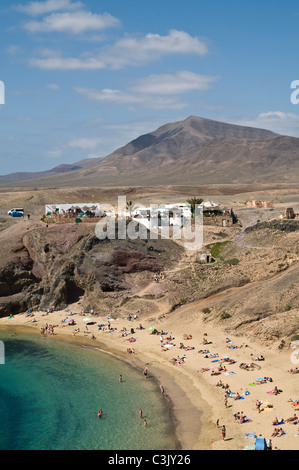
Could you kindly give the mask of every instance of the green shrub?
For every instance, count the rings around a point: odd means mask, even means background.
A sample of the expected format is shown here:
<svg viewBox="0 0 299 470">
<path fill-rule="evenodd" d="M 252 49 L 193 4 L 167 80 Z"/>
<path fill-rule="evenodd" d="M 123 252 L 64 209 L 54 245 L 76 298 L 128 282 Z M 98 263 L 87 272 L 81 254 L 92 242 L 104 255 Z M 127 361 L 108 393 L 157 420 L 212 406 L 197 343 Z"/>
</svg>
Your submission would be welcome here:
<svg viewBox="0 0 299 470">
<path fill-rule="evenodd" d="M 228 241 L 220 242 L 216 242 L 215 244 L 211 244 L 206 247 L 210 250 L 212 258 L 220 258 L 222 261 L 223 259 L 220 255 L 222 248 L 223 248 L 229 243 L 231 243 L 231 241 L 227 240 Z"/>
<path fill-rule="evenodd" d="M 211 312 L 211 310 L 210 309 L 206 307 L 207 308 L 203 308 L 202 311 L 203 313 L 207 314 Z"/>
<path fill-rule="evenodd" d="M 291 341 L 299 341 L 299 334 L 296 334 L 291 337 Z"/>
<path fill-rule="evenodd" d="M 230 265 L 235 265 L 239 264 L 240 261 L 238 260 L 240 259 L 234 258 L 227 260 L 223 263 Z"/>
<path fill-rule="evenodd" d="M 220 317 L 221 320 L 224 320 L 230 318 L 231 316 L 229 313 L 225 312 L 223 312 Z"/>
</svg>

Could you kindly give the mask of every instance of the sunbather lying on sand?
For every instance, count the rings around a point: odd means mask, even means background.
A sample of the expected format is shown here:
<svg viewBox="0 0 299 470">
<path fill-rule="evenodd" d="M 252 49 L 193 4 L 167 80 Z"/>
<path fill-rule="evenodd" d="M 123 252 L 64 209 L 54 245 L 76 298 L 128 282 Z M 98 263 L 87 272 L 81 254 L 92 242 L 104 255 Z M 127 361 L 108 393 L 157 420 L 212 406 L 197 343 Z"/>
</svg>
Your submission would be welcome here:
<svg viewBox="0 0 299 470">
<path fill-rule="evenodd" d="M 281 418 L 278 420 L 277 416 L 272 423 L 272 425 L 277 425 L 282 424 L 284 423 L 284 419 L 282 418 Z"/>
<path fill-rule="evenodd" d="M 272 433 L 271 437 L 281 437 L 287 433 L 281 428 L 275 428 L 273 434 Z"/>
<path fill-rule="evenodd" d="M 279 428 L 275 428 L 271 436 L 273 439 L 273 437 L 277 437 L 280 431 Z"/>
<path fill-rule="evenodd" d="M 261 355 L 256 357 L 252 360 L 259 361 L 264 361 L 265 360 L 264 356 Z"/>
<path fill-rule="evenodd" d="M 203 345 L 210 344 L 212 344 L 212 342 L 207 340 L 205 337 L 202 342 Z"/>
<path fill-rule="evenodd" d="M 192 339 L 192 335 L 190 334 L 184 334 L 183 337 L 184 340 L 188 340 Z"/>
<path fill-rule="evenodd" d="M 250 370 L 254 370 L 255 368 L 257 369 L 261 369 L 261 367 L 253 363 L 241 363 L 239 367 L 242 369 L 249 371 Z"/>
<path fill-rule="evenodd" d="M 286 422 L 291 422 L 299 420 L 298 419 L 297 415 L 295 414 L 294 413 L 293 417 L 291 417 L 287 419 L 286 418 Z"/>
</svg>

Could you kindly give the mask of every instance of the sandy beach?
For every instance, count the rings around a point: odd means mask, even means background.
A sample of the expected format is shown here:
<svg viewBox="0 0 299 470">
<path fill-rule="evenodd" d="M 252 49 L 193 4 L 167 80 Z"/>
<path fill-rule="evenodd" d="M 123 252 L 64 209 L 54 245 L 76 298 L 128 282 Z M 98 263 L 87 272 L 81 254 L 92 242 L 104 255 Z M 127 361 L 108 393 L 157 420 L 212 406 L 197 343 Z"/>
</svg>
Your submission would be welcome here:
<svg viewBox="0 0 299 470">
<path fill-rule="evenodd" d="M 155 379 L 165 390 L 165 398 L 170 401 L 176 425 L 177 436 L 182 448 L 188 450 L 233 450 L 250 449 L 255 443 L 254 436 L 272 440 L 272 449 L 291 450 L 299 448 L 299 423 L 285 421 L 295 414 L 299 415 L 299 405 L 295 406 L 292 401 L 299 400 L 298 386 L 299 374 L 292 374 L 288 371 L 295 367 L 291 360 L 291 351 L 278 351 L 250 342 L 246 338 L 229 335 L 212 325 L 202 322 L 199 315 L 200 307 L 198 302 L 181 307 L 170 315 L 155 321 L 151 318 L 122 319 L 114 319 L 97 315 L 92 316 L 82 315 L 78 307 L 73 306 L 66 311 L 36 312 L 31 318 L 26 313 L 0 319 L 0 328 L 7 328 L 18 331 L 25 327 L 37 334 L 41 334 L 41 329 L 50 325 L 54 325 L 54 332 L 44 331 L 49 337 L 100 348 L 134 364 L 141 370 L 147 366 L 148 376 Z M 281 429 L 285 432 L 281 437 L 271 437 L 275 429 Z M 274 418 L 283 419 L 284 424 L 273 425 Z M 222 440 L 221 429 L 224 424 L 226 428 L 226 437 Z M 250 369 L 240 368 L 240 364 L 254 364 Z M 65 322 L 66 317 L 74 320 L 75 326 Z M 256 404 L 258 399 L 262 405 L 258 408 Z M 279 394 L 272 393 L 276 386 Z M 255 360 L 262 355 L 265 360 Z M 133 349 L 134 353 L 127 353 L 128 349 Z M 225 405 L 225 392 L 227 392 L 227 402 Z M 155 330 L 161 334 L 152 334 Z M 141 323 L 143 329 L 138 328 Z"/>
</svg>

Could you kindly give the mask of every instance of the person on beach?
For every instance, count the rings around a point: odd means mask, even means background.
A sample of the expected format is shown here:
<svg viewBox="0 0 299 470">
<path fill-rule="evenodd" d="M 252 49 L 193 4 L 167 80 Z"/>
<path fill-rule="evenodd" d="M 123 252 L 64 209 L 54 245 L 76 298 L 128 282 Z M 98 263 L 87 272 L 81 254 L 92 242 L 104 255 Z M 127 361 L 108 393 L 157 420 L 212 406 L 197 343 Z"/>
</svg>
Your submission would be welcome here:
<svg viewBox="0 0 299 470">
<path fill-rule="evenodd" d="M 119 380 L 119 382 L 122 382 L 123 381 L 122 376 L 123 375 L 120 375 Z"/>
<path fill-rule="evenodd" d="M 142 416 L 142 410 L 140 407 L 139 412 L 139 417 L 141 420 Z"/>
<path fill-rule="evenodd" d="M 224 440 L 226 436 L 226 429 L 225 425 L 223 425 L 221 431 L 223 441 Z"/>
<path fill-rule="evenodd" d="M 146 367 L 143 371 L 143 374 L 145 378 L 147 378 L 148 372 L 147 368 Z"/>
<path fill-rule="evenodd" d="M 147 421 L 148 420 L 144 419 L 144 427 L 148 426 L 147 425 Z"/>
<path fill-rule="evenodd" d="M 267 450 L 272 450 L 272 442 L 270 438 L 267 442 Z"/>
</svg>

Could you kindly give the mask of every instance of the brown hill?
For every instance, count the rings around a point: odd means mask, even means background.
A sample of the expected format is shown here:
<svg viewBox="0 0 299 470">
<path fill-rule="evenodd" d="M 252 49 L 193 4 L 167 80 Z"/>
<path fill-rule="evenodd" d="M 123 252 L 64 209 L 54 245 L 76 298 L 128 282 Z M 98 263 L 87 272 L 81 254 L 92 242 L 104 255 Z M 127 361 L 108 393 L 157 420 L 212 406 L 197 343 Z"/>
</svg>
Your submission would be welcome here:
<svg viewBox="0 0 299 470">
<path fill-rule="evenodd" d="M 90 159 L 84 164 L 84 160 L 72 166 L 69 171 L 64 171 L 60 174 L 39 173 L 36 178 L 19 183 L 18 186 L 88 186 L 135 186 L 167 184 L 179 185 L 202 184 L 215 184 L 289 183 L 298 181 L 299 171 L 299 138 L 279 135 L 267 130 L 229 124 L 192 116 L 183 121 L 164 125 L 157 130 L 136 139 L 102 159 Z M 1 186 L 8 186 L 15 182 L 7 177 L 6 182 L 0 180 Z"/>
</svg>

